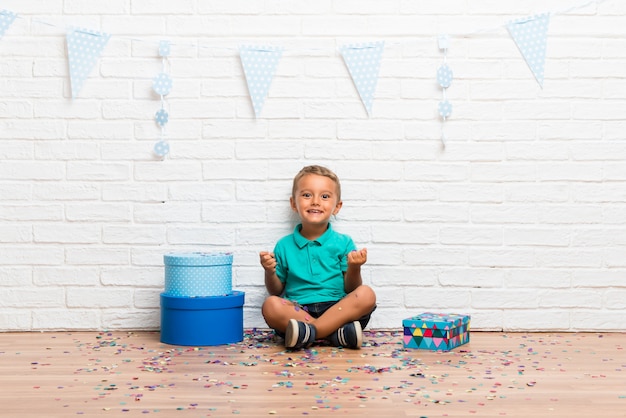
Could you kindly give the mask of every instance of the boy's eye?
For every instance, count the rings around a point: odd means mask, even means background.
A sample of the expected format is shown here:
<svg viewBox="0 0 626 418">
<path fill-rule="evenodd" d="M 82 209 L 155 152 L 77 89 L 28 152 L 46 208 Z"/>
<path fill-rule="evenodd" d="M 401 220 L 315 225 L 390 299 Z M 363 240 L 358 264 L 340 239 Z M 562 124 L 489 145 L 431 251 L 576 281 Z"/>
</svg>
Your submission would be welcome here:
<svg viewBox="0 0 626 418">
<path fill-rule="evenodd" d="M 302 197 L 306 198 L 310 198 L 311 197 L 311 193 L 310 193 L 304 192 L 306 193 L 302 193 Z"/>
<path fill-rule="evenodd" d="M 326 200 L 326 199 L 330 199 L 330 195 L 328 194 L 322 194 L 322 198 Z"/>
</svg>

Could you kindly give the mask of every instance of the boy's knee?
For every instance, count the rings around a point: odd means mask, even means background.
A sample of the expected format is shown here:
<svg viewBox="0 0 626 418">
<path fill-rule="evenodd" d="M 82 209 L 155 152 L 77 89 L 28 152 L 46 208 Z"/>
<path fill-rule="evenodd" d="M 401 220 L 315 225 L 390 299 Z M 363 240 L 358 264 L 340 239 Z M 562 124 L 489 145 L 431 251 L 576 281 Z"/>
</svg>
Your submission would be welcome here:
<svg viewBox="0 0 626 418">
<path fill-rule="evenodd" d="M 265 299 L 265 300 L 262 305 L 261 311 L 263 316 L 266 318 L 272 312 L 276 311 L 277 306 L 280 304 L 281 298 L 277 296 L 270 296 Z"/>
<path fill-rule="evenodd" d="M 268 296 L 263 303 L 262 306 L 263 309 L 267 308 L 271 309 L 281 304 L 283 300 L 283 299 L 278 296 L 277 296 L 271 295 L 273 296 Z"/>
<path fill-rule="evenodd" d="M 362 303 L 368 306 L 373 308 L 376 304 L 376 295 L 373 289 L 369 286 L 365 285 L 361 285 L 354 291 L 356 296 L 360 301 Z"/>
</svg>

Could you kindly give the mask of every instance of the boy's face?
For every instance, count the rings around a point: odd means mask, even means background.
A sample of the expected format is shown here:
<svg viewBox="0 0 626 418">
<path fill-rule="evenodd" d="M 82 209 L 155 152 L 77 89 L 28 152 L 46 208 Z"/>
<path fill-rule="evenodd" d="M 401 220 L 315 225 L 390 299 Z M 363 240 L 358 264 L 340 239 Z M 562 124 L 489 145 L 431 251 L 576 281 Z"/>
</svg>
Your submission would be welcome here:
<svg viewBox="0 0 626 418">
<path fill-rule="evenodd" d="M 331 216 L 337 214 L 342 206 L 342 202 L 338 200 L 337 187 L 334 181 L 327 177 L 314 174 L 307 174 L 298 181 L 295 194 L 290 200 L 292 210 L 298 213 L 303 225 L 319 225 L 328 224 Z"/>
</svg>

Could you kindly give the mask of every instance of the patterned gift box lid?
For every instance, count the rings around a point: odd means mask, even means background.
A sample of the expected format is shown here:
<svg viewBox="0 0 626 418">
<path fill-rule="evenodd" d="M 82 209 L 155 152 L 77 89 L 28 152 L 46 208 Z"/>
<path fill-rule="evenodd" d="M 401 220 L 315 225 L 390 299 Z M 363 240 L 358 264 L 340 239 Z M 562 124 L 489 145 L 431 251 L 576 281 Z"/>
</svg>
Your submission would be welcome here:
<svg viewBox="0 0 626 418">
<path fill-rule="evenodd" d="M 175 266 L 204 266 L 227 265 L 232 264 L 233 258 L 233 254 L 228 252 L 227 253 L 219 252 L 191 252 L 189 253 L 176 253 L 166 254 L 164 257 L 164 261 L 166 265 Z"/>
<path fill-rule="evenodd" d="M 470 318 L 470 315 L 435 313 L 427 312 L 416 316 L 409 318 L 403 320 L 403 327 L 409 328 L 410 327 L 414 328 L 418 327 L 423 328 L 449 329 L 458 327 L 469 322 Z"/>
</svg>

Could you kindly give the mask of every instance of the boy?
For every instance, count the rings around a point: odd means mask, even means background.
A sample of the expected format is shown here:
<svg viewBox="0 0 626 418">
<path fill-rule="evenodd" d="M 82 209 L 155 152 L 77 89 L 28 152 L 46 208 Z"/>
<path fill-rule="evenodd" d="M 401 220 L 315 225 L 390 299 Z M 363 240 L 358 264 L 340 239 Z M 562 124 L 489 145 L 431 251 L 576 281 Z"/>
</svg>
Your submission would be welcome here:
<svg viewBox="0 0 626 418">
<path fill-rule="evenodd" d="M 362 284 L 361 267 L 367 260 L 367 252 L 365 248 L 358 250 L 350 237 L 332 230 L 330 217 L 337 214 L 342 206 L 339 178 L 330 169 L 314 165 L 303 168 L 294 178 L 290 203 L 292 210 L 297 213 L 301 221 L 292 234 L 284 237 L 278 241 L 273 252 L 260 252 L 260 261 L 265 271 L 265 285 L 270 295 L 263 304 L 262 311 L 266 323 L 280 335 L 285 335 L 285 348 L 296 349 L 309 347 L 316 339 L 326 338 L 333 345 L 356 349 L 360 348 L 362 343 L 362 330 L 368 322 L 371 314 L 376 307 L 376 295 L 370 287 Z"/>
</svg>

